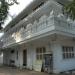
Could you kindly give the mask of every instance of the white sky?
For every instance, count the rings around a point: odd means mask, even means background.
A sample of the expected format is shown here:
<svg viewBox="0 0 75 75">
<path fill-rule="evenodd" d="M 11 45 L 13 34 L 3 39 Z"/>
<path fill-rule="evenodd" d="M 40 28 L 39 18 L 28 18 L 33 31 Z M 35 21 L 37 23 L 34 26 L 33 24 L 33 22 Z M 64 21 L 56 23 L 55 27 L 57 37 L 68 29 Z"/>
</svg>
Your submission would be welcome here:
<svg viewBox="0 0 75 75">
<path fill-rule="evenodd" d="M 26 7 L 29 3 L 33 1 L 34 0 L 17 0 L 19 3 L 19 5 L 14 4 L 12 7 L 11 5 L 9 9 L 9 13 L 11 16 L 15 16 L 18 15 L 25 7 L 26 9 Z M 4 27 L 12 20 L 10 16 L 9 15 L 6 21 L 5 20 L 5 25 L 2 26 Z M 2 34 L 3 33 L 0 33 L 0 37 Z"/>
<path fill-rule="evenodd" d="M 34 0 L 17 0 L 19 3 L 19 5 L 15 4 L 12 6 L 10 6 L 9 11 L 9 13 L 10 15 L 15 17 L 17 15 L 26 7 L 29 3 L 33 1 Z M 9 22 L 10 21 L 12 20 L 10 16 L 9 15 L 5 23 L 4 28 Z"/>
</svg>

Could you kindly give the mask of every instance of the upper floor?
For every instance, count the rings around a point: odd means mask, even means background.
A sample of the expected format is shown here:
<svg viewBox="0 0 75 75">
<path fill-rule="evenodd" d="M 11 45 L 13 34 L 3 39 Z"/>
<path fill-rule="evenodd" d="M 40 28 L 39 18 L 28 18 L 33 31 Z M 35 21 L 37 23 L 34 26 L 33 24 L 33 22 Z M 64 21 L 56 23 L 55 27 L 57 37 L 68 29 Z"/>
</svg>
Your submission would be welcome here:
<svg viewBox="0 0 75 75">
<path fill-rule="evenodd" d="M 68 35 L 71 34 L 73 36 L 75 33 L 75 25 L 73 25 L 71 20 L 66 18 L 62 13 L 63 13 L 62 9 L 62 5 L 57 2 L 53 0 L 43 0 L 39 5 L 39 2 L 35 4 L 38 4 L 36 8 L 32 12 L 17 23 L 16 24 L 16 25 L 10 23 L 10 26 L 8 27 L 12 26 L 14 26 L 10 28 L 6 27 L 5 30 L 5 32 L 3 37 L 1 39 L 3 43 L 3 47 L 6 47 L 12 45 L 16 43 L 21 43 L 19 42 L 25 41 L 27 42 L 28 40 L 33 38 L 37 38 L 37 36 L 39 36 L 43 37 L 48 34 L 48 35 L 56 33 L 60 33 L 64 34 L 63 33 Z M 11 21 L 13 22 L 17 21 L 15 20 L 16 21 Z"/>
</svg>

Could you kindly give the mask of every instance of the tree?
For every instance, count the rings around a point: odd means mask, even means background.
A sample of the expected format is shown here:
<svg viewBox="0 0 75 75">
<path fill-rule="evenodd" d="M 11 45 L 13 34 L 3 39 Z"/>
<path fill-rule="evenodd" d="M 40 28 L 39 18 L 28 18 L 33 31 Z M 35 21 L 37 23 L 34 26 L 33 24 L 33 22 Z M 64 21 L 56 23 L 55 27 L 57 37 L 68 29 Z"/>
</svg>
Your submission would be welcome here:
<svg viewBox="0 0 75 75">
<path fill-rule="evenodd" d="M 64 7 L 64 12 L 68 14 L 66 15 L 70 17 L 74 20 L 75 20 L 75 0 L 70 1 L 68 4 L 67 3 Z"/>
<path fill-rule="evenodd" d="M 8 14 L 9 6 L 13 5 L 14 3 L 18 4 L 17 0 L 0 0 L 0 29 L 2 29 L 1 25 L 5 22 L 4 21 L 6 18 Z"/>
<path fill-rule="evenodd" d="M 14 4 L 14 3 L 19 4 L 17 1 L 18 0 L 7 0 L 8 5 L 10 5 L 10 6 Z"/>
</svg>

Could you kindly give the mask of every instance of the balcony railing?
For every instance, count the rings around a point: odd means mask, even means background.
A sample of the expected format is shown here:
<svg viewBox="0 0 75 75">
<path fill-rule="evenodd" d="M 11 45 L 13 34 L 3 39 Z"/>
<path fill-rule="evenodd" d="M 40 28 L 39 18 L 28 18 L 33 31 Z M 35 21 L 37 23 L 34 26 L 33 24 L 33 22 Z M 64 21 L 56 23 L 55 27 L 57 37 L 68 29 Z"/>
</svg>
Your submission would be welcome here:
<svg viewBox="0 0 75 75">
<path fill-rule="evenodd" d="M 60 18 L 56 17 L 53 16 L 52 18 L 50 15 L 48 18 L 47 16 L 44 16 L 39 19 L 39 22 L 35 21 L 33 24 L 29 24 L 27 26 L 26 29 L 23 28 L 18 33 L 20 33 L 15 35 L 14 36 L 13 38 L 12 35 L 9 37 L 6 38 L 6 40 L 3 41 L 4 42 L 4 47 L 8 46 L 8 45 L 14 44 L 14 43 L 18 43 L 16 42 L 17 37 L 19 37 L 18 39 L 20 40 L 18 42 L 21 42 L 21 41 L 26 40 L 39 35 L 43 34 L 43 33 L 46 33 L 52 31 L 52 30 L 58 30 L 58 31 L 62 31 L 62 32 L 68 32 L 68 33 L 75 34 L 75 26 L 72 25 L 72 24 L 66 21 L 64 19 L 60 19 Z M 16 36 L 16 39 L 15 39 Z M 20 36 L 20 37 L 19 36 Z"/>
</svg>

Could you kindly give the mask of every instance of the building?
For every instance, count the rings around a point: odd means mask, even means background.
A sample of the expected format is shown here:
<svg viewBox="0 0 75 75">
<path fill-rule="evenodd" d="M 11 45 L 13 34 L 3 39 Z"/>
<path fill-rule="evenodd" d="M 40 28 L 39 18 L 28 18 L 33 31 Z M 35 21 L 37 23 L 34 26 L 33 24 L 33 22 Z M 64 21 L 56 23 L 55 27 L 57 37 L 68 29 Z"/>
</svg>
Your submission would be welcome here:
<svg viewBox="0 0 75 75">
<path fill-rule="evenodd" d="M 17 67 L 24 68 L 26 68 L 37 71 L 41 71 L 41 70 L 43 66 L 44 70 L 47 70 L 51 72 L 57 73 L 61 72 L 75 69 L 75 26 L 70 19 L 63 15 L 62 8 L 63 7 L 59 1 L 55 0 L 35 0 L 25 9 L 15 18 L 8 24 L 4 30 L 5 33 L 1 39 L 1 40 L 3 43 L 3 55 L 4 55 L 3 59 L 3 63 L 6 65 L 13 65 Z"/>
</svg>

